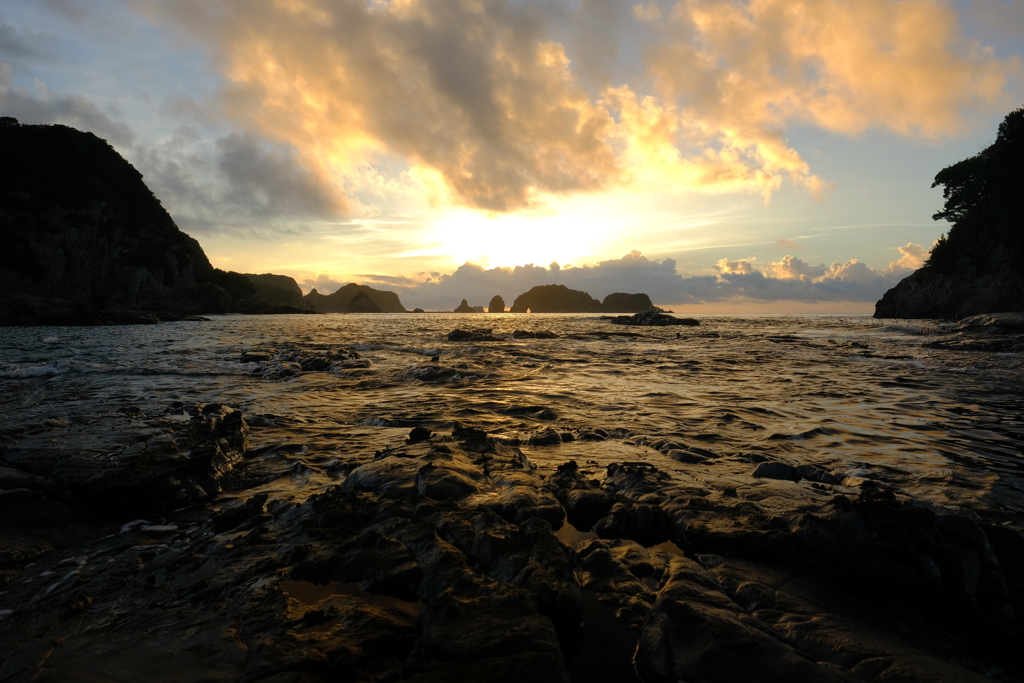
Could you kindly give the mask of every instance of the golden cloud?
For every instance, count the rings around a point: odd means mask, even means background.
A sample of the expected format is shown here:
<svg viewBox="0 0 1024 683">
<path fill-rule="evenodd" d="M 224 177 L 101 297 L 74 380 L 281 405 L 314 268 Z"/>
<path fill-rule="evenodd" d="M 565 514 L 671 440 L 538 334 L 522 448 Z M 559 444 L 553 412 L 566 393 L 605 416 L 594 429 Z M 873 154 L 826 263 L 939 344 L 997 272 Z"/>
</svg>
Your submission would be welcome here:
<svg viewBox="0 0 1024 683">
<path fill-rule="evenodd" d="M 982 106 L 1002 106 L 1007 70 L 1020 67 L 960 38 L 955 10 L 939 0 L 680 0 L 667 18 L 653 1 L 632 7 L 637 29 L 650 36 L 646 74 L 592 96 L 577 80 L 563 45 L 553 40 L 542 5 L 480 0 L 230 0 L 220 2 L 136 0 L 157 21 L 171 21 L 210 47 L 226 81 L 221 100 L 222 112 L 241 130 L 293 145 L 305 165 L 341 193 L 387 187 L 380 168 L 397 160 L 408 169 L 403 177 L 452 204 L 499 212 L 528 208 L 538 197 L 596 191 L 620 183 L 657 183 L 710 192 L 755 192 L 768 199 L 786 178 L 820 196 L 828 188 L 784 137 L 787 125 L 808 124 L 848 135 L 876 127 L 932 139 L 964 130 L 964 112 Z M 654 91 L 638 92 L 649 77 Z"/>
</svg>

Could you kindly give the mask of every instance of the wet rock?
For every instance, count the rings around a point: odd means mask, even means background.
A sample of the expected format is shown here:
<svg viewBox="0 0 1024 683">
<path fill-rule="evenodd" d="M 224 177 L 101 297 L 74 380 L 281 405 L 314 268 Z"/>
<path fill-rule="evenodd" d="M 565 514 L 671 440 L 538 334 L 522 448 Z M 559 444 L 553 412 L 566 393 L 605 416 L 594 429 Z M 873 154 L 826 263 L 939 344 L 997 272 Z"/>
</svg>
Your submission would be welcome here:
<svg viewBox="0 0 1024 683">
<path fill-rule="evenodd" d="M 765 478 L 798 482 L 801 478 L 801 475 L 796 468 L 784 463 L 776 462 L 761 462 L 750 475 L 756 478 Z"/>
<path fill-rule="evenodd" d="M 554 430 L 549 428 L 530 437 L 529 443 L 534 446 L 543 446 L 558 445 L 562 443 L 562 438 L 560 434 Z"/>
<path fill-rule="evenodd" d="M 548 665 L 564 671 L 557 634 L 551 621 L 537 613 L 529 594 L 521 589 L 495 584 L 491 593 L 468 600 L 451 589 L 441 594 L 425 608 L 421 617 L 421 638 L 412 659 L 471 662 L 493 658 L 532 654 L 542 656 Z"/>
<path fill-rule="evenodd" d="M 513 523 L 519 524 L 536 517 L 543 519 L 555 527 L 560 526 L 565 516 L 562 506 L 557 498 L 550 492 L 530 486 L 510 485 L 501 487 L 487 499 L 481 499 L 480 503 L 497 513 L 501 517 Z"/>
<path fill-rule="evenodd" d="M 154 428 L 129 436 L 130 443 L 123 443 L 124 437 L 118 434 L 106 434 L 98 436 L 104 448 L 68 448 L 47 432 L 21 435 L 0 457 L 7 464 L 26 471 L 44 475 L 55 487 L 68 492 L 95 507 L 134 510 L 178 507 L 209 499 L 221 491 L 219 480 L 241 460 L 248 447 L 248 427 L 238 410 L 217 404 L 211 404 L 194 410 L 195 415 L 182 429 Z"/>
<path fill-rule="evenodd" d="M 634 540 L 645 546 L 651 546 L 670 540 L 675 532 L 659 506 L 642 503 L 634 503 L 630 500 L 613 503 L 607 515 L 596 521 L 592 528 L 601 538 L 627 539 Z"/>
<path fill-rule="evenodd" d="M 214 531 L 218 533 L 238 528 L 244 524 L 246 528 L 250 528 L 259 521 L 265 511 L 265 505 L 269 496 L 266 492 L 251 498 L 242 503 L 229 506 L 220 511 L 213 514 L 212 522 Z"/>
<path fill-rule="evenodd" d="M 610 323 L 618 325 L 645 326 L 700 326 L 699 320 L 691 318 L 677 318 L 673 316 L 655 311 L 648 311 L 635 314 L 631 316 L 619 316 L 611 319 Z"/>
<path fill-rule="evenodd" d="M 446 336 L 447 340 L 453 342 L 487 342 L 502 341 L 499 338 L 492 335 L 490 329 L 482 330 L 469 330 L 455 329 Z"/>
<path fill-rule="evenodd" d="M 326 544 L 299 546 L 291 555 L 299 559 L 289 574 L 293 579 L 319 584 L 359 582 L 363 590 L 388 595 L 409 602 L 416 602 L 422 571 L 412 552 L 399 540 L 385 536 L 375 529 L 369 528 L 357 534 Z"/>
<path fill-rule="evenodd" d="M 513 339 L 554 339 L 559 338 L 559 335 L 549 331 L 537 331 L 515 330 L 511 335 Z"/>
<path fill-rule="evenodd" d="M 796 472 L 804 479 L 825 484 L 837 485 L 841 482 L 832 474 L 814 465 L 808 464 L 797 466 Z"/>
<path fill-rule="evenodd" d="M 704 462 L 708 460 L 707 456 L 696 453 L 688 449 L 671 449 L 666 452 L 666 455 L 679 462 L 691 464 L 696 464 Z"/>
<path fill-rule="evenodd" d="M 642 462 L 620 463 L 588 476 L 571 460 L 546 477 L 519 449 L 476 428 L 455 424 L 451 433 L 379 450 L 372 460 L 346 463 L 347 480 L 329 489 L 313 481 L 306 500 L 290 499 L 273 480 L 237 480 L 239 502 L 216 502 L 213 515 L 198 505 L 126 523 L 123 516 L 42 515 L 51 509 L 46 476 L 0 466 L 0 652 L 0 679 L 22 681 L 67 678 L 80 671 L 112 679 L 147 680 L 169 670 L 184 679 L 269 680 L 568 680 L 568 670 L 631 680 L 631 656 L 644 682 L 687 680 L 975 680 L 986 672 L 1010 680 L 1020 675 L 1016 618 L 1024 599 L 1024 540 L 1015 529 L 915 503 L 896 492 L 878 488 L 839 495 L 816 481 L 803 484 L 749 476 L 746 462 L 724 454 L 712 467 L 660 469 Z M 203 424 L 205 442 L 234 439 L 224 406 L 183 406 L 194 418 L 170 433 L 178 449 Z M 559 541 L 563 505 L 575 530 L 594 528 L 605 538 L 583 540 L 575 550 Z M 263 445 L 229 473 L 294 451 Z M 151 439 L 160 419 L 133 420 L 122 413 L 113 418 Z M 35 447 L 62 436 L 73 424 L 54 423 L 40 429 Z M 674 439 L 654 439 L 667 453 L 687 447 Z M 627 432 L 603 429 L 602 438 L 631 439 Z M 590 658 L 596 666 L 580 669 L 578 657 Z M 10 432 L 14 446 L 23 447 L 21 432 Z M 275 477 L 295 476 L 287 465 Z"/>
<path fill-rule="evenodd" d="M 352 470 L 342 486 L 346 490 L 354 490 L 404 494 L 418 493 L 434 499 L 460 498 L 477 490 L 479 482 L 483 481 L 484 473 L 464 455 L 455 452 L 444 446 L 434 446 L 424 443 L 385 453 L 373 461 Z"/>
<path fill-rule="evenodd" d="M 589 531 L 598 520 L 606 516 L 615 502 L 615 498 L 603 489 L 595 482 L 589 480 L 579 472 L 577 463 L 572 460 L 560 466 L 555 474 L 550 477 L 548 484 L 564 507 L 570 524 L 582 531 Z"/>
<path fill-rule="evenodd" d="M 429 440 L 431 438 L 432 434 L 431 430 L 423 427 L 414 427 L 411 431 L 406 441 L 407 444 L 411 444 Z"/>
<path fill-rule="evenodd" d="M 692 680 L 715 682 L 750 680 L 767 681 L 856 681 L 857 677 L 836 667 L 815 663 L 785 643 L 735 604 L 722 592 L 713 577 L 694 561 L 678 557 L 673 559 L 669 574 L 644 625 L 635 658 L 637 670 L 645 682 Z"/>
</svg>

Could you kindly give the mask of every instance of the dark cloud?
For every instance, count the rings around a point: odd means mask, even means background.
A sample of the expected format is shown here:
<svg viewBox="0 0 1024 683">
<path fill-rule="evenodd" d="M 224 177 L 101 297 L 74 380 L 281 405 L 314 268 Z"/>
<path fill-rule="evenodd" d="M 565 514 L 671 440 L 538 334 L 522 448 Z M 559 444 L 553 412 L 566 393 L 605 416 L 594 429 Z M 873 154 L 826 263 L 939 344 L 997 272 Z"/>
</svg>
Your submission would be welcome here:
<svg viewBox="0 0 1024 683">
<path fill-rule="evenodd" d="M 344 208 L 336 193 L 319 178 L 302 166 L 292 148 L 279 145 L 271 147 L 248 134 L 233 133 L 216 141 L 217 156 L 216 163 L 226 182 L 222 201 L 255 217 L 337 217 Z"/>
<path fill-rule="evenodd" d="M 89 14 L 85 8 L 83 3 L 76 0 L 42 0 L 44 4 L 53 11 L 63 15 L 75 21 L 81 21 L 87 18 Z"/>
<path fill-rule="evenodd" d="M 41 49 L 41 45 L 50 42 L 48 38 L 39 33 L 22 31 L 7 23 L 0 21 L 0 58 L 21 59 L 38 59 L 45 58 L 45 51 Z"/>
<path fill-rule="evenodd" d="M 651 260 L 636 250 L 622 257 L 580 267 L 552 265 L 546 267 L 529 264 L 512 268 L 485 268 L 467 262 L 450 274 L 424 274 L 418 279 L 367 275 L 361 276 L 361 283 L 395 290 L 407 308 L 418 307 L 441 310 L 454 308 L 463 297 L 472 305 L 485 305 L 494 294 L 501 295 L 509 304 L 520 294 L 537 285 L 558 284 L 584 291 L 601 300 L 612 292 L 646 293 L 657 303 L 665 305 L 689 305 L 717 303 L 793 301 L 809 303 L 822 302 L 850 302 L 873 303 L 913 269 L 906 264 L 908 246 L 899 248 L 905 257 L 883 270 L 872 269 L 856 260 L 824 266 L 811 266 L 791 256 L 759 268 L 749 260 L 732 261 L 721 259 L 712 275 L 684 275 L 677 273 L 674 259 Z"/>
<path fill-rule="evenodd" d="M 129 126 L 110 117 L 89 100 L 78 95 L 53 95 L 43 86 L 38 86 L 35 92 L 22 88 L 12 88 L 10 81 L 10 68 L 4 69 L 5 65 L 0 65 L 0 110 L 4 115 L 13 117 L 26 124 L 48 124 L 59 123 L 93 133 L 120 148 L 131 147 L 135 142 L 135 135 Z"/>
<path fill-rule="evenodd" d="M 62 124 L 93 133 L 109 142 L 145 176 L 145 181 L 183 229 L 196 232 L 223 231 L 246 237 L 268 237 L 303 233 L 302 220 L 338 219 L 344 208 L 339 193 L 301 164 L 293 148 L 282 144 L 263 141 L 252 135 L 234 132 L 210 142 L 194 127 L 180 126 L 163 139 L 141 140 L 130 126 L 110 116 L 89 100 L 77 95 L 54 95 L 41 83 L 33 90 L 11 87 L 11 65 L 0 64 L 0 112 L 27 124 Z"/>
</svg>

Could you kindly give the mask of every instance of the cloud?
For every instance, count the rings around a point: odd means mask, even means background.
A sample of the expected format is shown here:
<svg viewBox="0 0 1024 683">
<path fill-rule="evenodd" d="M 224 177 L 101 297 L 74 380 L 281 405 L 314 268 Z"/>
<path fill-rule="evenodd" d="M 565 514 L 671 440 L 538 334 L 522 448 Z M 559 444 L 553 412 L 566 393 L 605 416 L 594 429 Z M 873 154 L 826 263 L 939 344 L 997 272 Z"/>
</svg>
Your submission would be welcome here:
<svg viewBox="0 0 1024 683">
<path fill-rule="evenodd" d="M 922 246 L 913 243 L 909 243 L 905 246 L 897 247 L 902 257 L 898 260 L 889 265 L 890 269 L 911 270 L 915 270 L 921 267 L 927 259 L 930 253 L 930 250 Z"/>
<path fill-rule="evenodd" d="M 144 175 L 148 187 L 160 198 L 181 228 L 198 232 L 220 231 L 255 237 L 278 236 L 302 232 L 302 220 L 333 220 L 340 217 L 345 208 L 336 189 L 327 185 L 321 177 L 312 173 L 299 161 L 296 151 L 287 145 L 264 141 L 246 133 L 233 132 L 211 141 L 189 126 L 180 126 L 164 139 L 142 140 L 129 125 L 110 116 L 88 99 L 81 96 L 53 94 L 43 82 L 36 81 L 34 90 L 11 87 L 13 69 L 10 64 L 0 63 L 0 111 L 26 124 L 62 124 L 93 133 L 109 142 Z"/>
<path fill-rule="evenodd" d="M 298 282 L 304 293 L 309 293 L 312 289 L 316 289 L 319 293 L 324 294 L 333 293 L 346 284 L 333 279 L 325 274 L 315 274 L 317 275 L 305 278 Z"/>
<path fill-rule="evenodd" d="M 810 124 L 829 130 L 854 135 L 878 126 L 901 134 L 935 138 L 964 132 L 963 112 L 982 106 L 990 109 L 1006 107 L 1006 75 L 1019 69 L 1019 60 L 999 61 L 991 50 L 963 38 L 955 9 L 940 0 L 874 0 L 852 3 L 845 0 L 682 0 L 675 5 L 672 25 L 660 44 L 651 50 L 648 59 L 661 91 L 693 112 L 700 120 L 717 119 L 724 135 L 758 145 L 765 144 L 795 164 L 779 133 L 785 124 Z"/>
<path fill-rule="evenodd" d="M 340 215 L 345 207 L 335 192 L 318 177 L 310 173 L 298 163 L 294 149 L 286 147 L 269 148 L 251 135 L 233 133 L 217 140 L 217 166 L 227 181 L 227 187 L 223 200 L 234 205 L 248 207 L 247 214 L 264 216 L 291 216 L 295 217 Z"/>
<path fill-rule="evenodd" d="M 45 56 L 43 52 L 38 49 L 37 44 L 47 39 L 42 34 L 31 32 L 24 32 L 5 22 L 0 21 L 0 57 L 16 59 L 39 59 Z"/>
<path fill-rule="evenodd" d="M 405 306 L 439 310 L 453 309 L 463 297 L 472 305 L 484 305 L 497 293 L 510 305 L 518 295 L 537 285 L 558 284 L 584 291 L 601 300 L 612 292 L 647 293 L 655 303 L 671 306 L 724 303 L 801 302 L 808 303 L 831 302 L 873 303 L 900 280 L 913 271 L 905 265 L 907 254 L 920 254 L 925 250 L 917 244 L 898 248 L 903 256 L 883 269 L 873 269 L 856 259 L 841 263 L 813 266 L 791 255 L 759 267 L 753 259 L 721 259 L 704 275 L 686 275 L 678 273 L 674 259 L 651 260 L 635 250 L 619 258 L 582 266 L 561 266 L 555 263 L 546 267 L 529 264 L 508 268 L 489 268 L 467 262 L 450 274 L 422 273 L 417 277 L 398 277 L 367 274 L 359 276 L 360 283 L 397 292 Z M 322 273 L 315 282 L 318 290 L 324 292 L 330 282 L 338 283 Z M 302 286 L 308 290 L 314 281 L 307 278 Z"/>
<path fill-rule="evenodd" d="M 40 124 L 60 123 L 93 133 L 117 146 L 127 147 L 134 144 L 136 137 L 129 126 L 110 117 L 89 100 L 78 95 L 56 95 L 50 92 L 44 83 L 36 80 L 34 91 L 23 88 L 12 88 L 12 68 L 10 64 L 0 63 L 0 110 L 4 115 L 14 117 L 23 123 Z"/>
<path fill-rule="evenodd" d="M 152 16 L 172 21 L 207 41 L 226 79 L 221 105 L 228 116 L 246 130 L 296 147 L 309 167 L 324 177 L 352 175 L 359 165 L 388 154 L 402 157 L 423 181 L 462 205 L 505 212 L 529 205 L 537 193 L 567 193 L 599 189 L 618 176 L 614 153 L 605 139 L 614 122 L 606 111 L 592 103 L 573 77 L 562 46 L 547 39 L 541 19 L 530 7 L 515 3 L 439 0 L 376 2 L 345 0 L 332 3 L 237 0 L 213 5 L 198 2 L 150 3 Z"/>
<path fill-rule="evenodd" d="M 673 6 L 652 2 L 630 5 L 589 0 L 572 7 L 546 2 L 502 2 L 498 0 L 234 0 L 213 4 L 192 0 L 169 3 L 139 0 L 153 22 L 170 23 L 206 45 L 225 82 L 216 108 L 239 130 L 294 147 L 302 164 L 329 186 L 358 194 L 366 168 L 377 168 L 385 158 L 402 160 L 409 177 L 436 202 L 500 212 L 532 207 L 546 197 L 597 191 L 621 184 L 672 186 L 707 192 L 748 192 L 768 198 L 788 179 L 819 199 L 830 189 L 786 139 L 787 128 L 806 124 L 853 136 L 873 127 L 930 139 L 963 133 L 965 112 L 1005 106 L 1007 74 L 1020 69 L 1019 60 L 1000 61 L 990 49 L 963 39 L 954 9 L 940 0 L 682 0 Z M 624 75 L 593 92 L 593 83 L 612 79 L 609 64 L 647 44 L 644 68 Z"/>
</svg>

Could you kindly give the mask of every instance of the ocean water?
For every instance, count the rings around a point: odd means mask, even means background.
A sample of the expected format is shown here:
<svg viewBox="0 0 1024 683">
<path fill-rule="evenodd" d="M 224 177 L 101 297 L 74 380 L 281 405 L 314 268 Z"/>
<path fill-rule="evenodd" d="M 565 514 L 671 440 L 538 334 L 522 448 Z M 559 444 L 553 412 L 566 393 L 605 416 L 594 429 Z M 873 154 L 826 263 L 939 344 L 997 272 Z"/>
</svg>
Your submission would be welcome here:
<svg viewBox="0 0 1024 683">
<path fill-rule="evenodd" d="M 240 408 L 252 426 L 252 447 L 293 463 L 289 472 L 262 487 L 275 496 L 302 499 L 344 477 L 345 465 L 369 461 L 379 449 L 397 445 L 416 425 L 444 433 L 456 421 L 520 443 L 525 454 L 544 471 L 572 459 L 595 466 L 624 461 L 645 461 L 685 479 L 749 473 L 760 460 L 817 465 L 853 486 L 872 480 L 932 504 L 969 510 L 1024 531 L 1024 358 L 1020 354 L 928 349 L 922 344 L 951 330 L 939 322 L 875 320 L 866 316 L 699 316 L 700 327 L 647 328 L 614 326 L 594 315 L 331 314 L 303 316 L 215 316 L 208 322 L 96 328 L 0 328 L 0 434 L 57 419 L 87 431 L 109 413 L 136 408 L 146 415 L 167 414 L 176 403 L 224 403 Z M 445 336 L 455 328 L 489 328 L 502 338 L 517 330 L 554 332 L 559 338 L 450 343 Z M 354 353 L 361 362 L 335 363 L 328 371 L 290 372 L 288 363 L 320 355 Z M 702 463 L 680 463 L 654 448 L 663 439 L 708 456 Z M 530 446 L 530 438 L 548 428 L 586 438 L 551 446 Z M 266 363 L 244 362 L 243 352 L 267 352 L 277 360 Z"/>
</svg>

